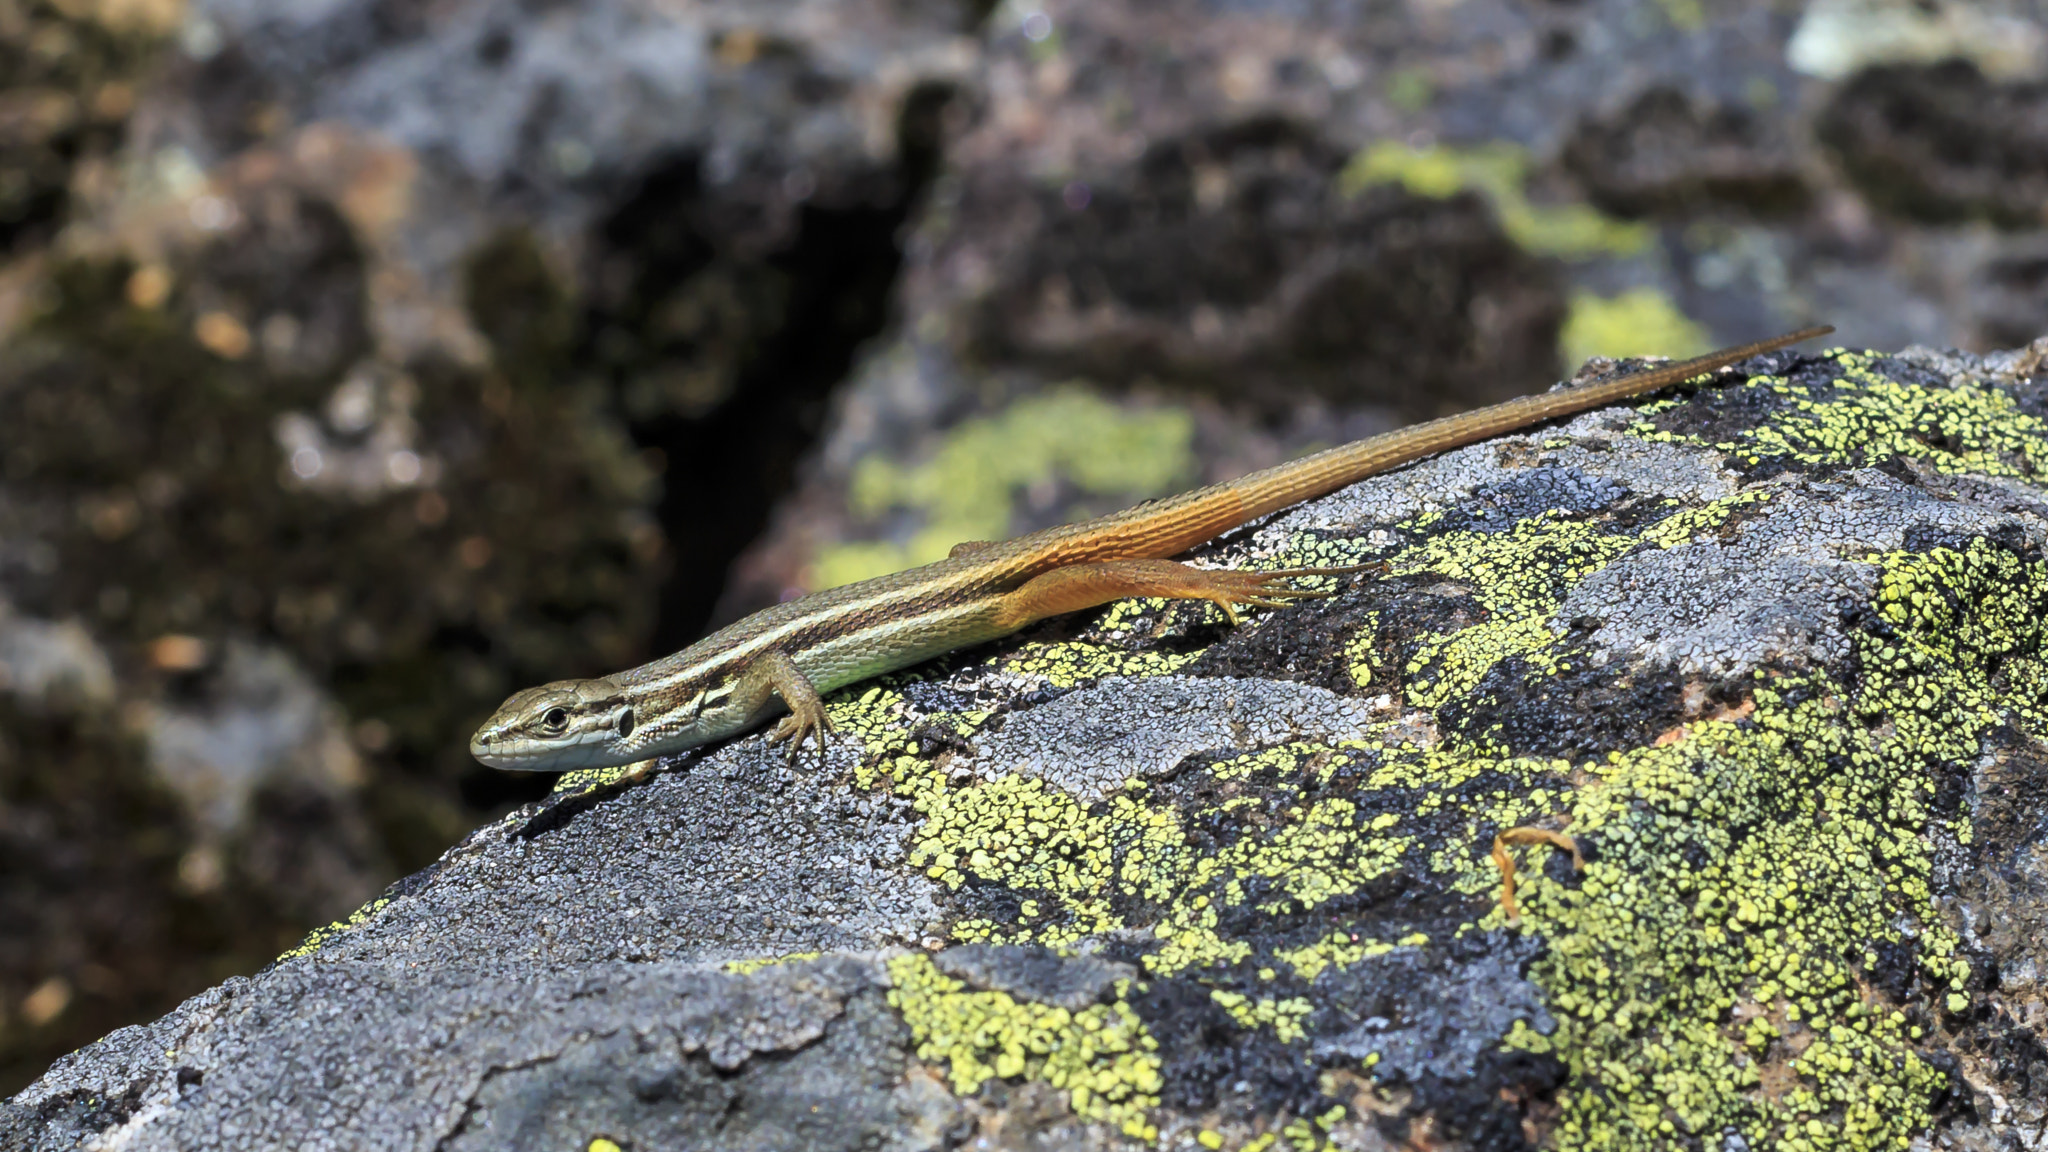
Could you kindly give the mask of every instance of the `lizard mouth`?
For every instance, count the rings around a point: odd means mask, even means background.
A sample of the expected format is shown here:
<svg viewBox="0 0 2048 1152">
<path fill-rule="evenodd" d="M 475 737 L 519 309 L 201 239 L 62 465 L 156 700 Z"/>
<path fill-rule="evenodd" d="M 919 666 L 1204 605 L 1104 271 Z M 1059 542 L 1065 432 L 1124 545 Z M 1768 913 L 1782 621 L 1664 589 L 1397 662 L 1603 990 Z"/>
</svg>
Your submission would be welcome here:
<svg viewBox="0 0 2048 1152">
<path fill-rule="evenodd" d="M 469 751 L 476 760 L 488 767 L 500 769 L 535 769 L 541 767 L 533 762 L 540 759 L 542 754 L 538 751 L 523 751 L 504 744 L 492 745 L 479 740 L 471 743 Z"/>
<path fill-rule="evenodd" d="M 621 763 L 602 742 L 546 743 L 512 737 L 493 738 L 481 733 L 470 742 L 469 750 L 473 758 L 488 767 L 503 770 L 553 772 L 611 766 Z"/>
<path fill-rule="evenodd" d="M 470 753 L 480 763 L 496 769 L 537 771 L 561 771 L 579 767 L 582 749 L 576 747 L 538 746 L 531 742 L 514 739 L 493 740 L 480 735 L 470 743 Z"/>
</svg>

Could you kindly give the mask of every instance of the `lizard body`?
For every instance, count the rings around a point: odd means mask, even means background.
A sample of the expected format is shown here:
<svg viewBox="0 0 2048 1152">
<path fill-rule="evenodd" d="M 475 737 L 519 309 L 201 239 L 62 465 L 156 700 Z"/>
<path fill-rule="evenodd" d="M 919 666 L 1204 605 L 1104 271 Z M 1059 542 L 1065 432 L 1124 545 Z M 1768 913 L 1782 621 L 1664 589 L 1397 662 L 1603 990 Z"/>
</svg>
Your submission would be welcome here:
<svg viewBox="0 0 2048 1152">
<path fill-rule="evenodd" d="M 790 714 L 772 736 L 798 745 L 828 728 L 819 693 L 1005 635 L 1041 619 L 1135 595 L 1206 600 L 1219 604 L 1234 622 L 1236 605 L 1282 606 L 1287 599 L 1325 594 L 1283 584 L 1293 577 L 1349 571 L 1320 569 L 1262 572 L 1198 569 L 1166 560 L 1247 522 L 1434 454 L 1684 382 L 1737 361 L 1833 331 L 1818 326 L 1615 379 L 1523 397 L 1360 440 L 1225 482 L 1094 519 L 997 542 L 965 543 L 936 563 L 804 596 L 758 612 L 671 655 L 630 670 L 594 679 L 561 681 L 515 693 L 471 740 L 472 755 L 493 768 L 548 771 L 625 765 L 742 733 L 787 708 Z"/>
</svg>

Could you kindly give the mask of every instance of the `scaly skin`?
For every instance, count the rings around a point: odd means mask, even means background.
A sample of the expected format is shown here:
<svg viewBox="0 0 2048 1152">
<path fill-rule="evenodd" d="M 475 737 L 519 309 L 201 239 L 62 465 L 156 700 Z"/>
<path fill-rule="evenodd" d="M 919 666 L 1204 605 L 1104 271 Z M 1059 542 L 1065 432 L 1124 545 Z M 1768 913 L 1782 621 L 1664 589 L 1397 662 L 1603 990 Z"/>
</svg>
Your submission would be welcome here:
<svg viewBox="0 0 2048 1152">
<path fill-rule="evenodd" d="M 1363 479 L 1445 451 L 1681 383 L 1750 357 L 1833 331 L 1815 327 L 1607 381 L 1515 399 L 1361 440 L 1229 481 L 1098 518 L 992 543 L 963 544 L 937 563 L 804 596 L 754 614 L 672 655 L 608 677 L 557 682 L 515 693 L 478 732 L 470 747 L 478 761 L 503 769 L 553 771 L 626 765 L 734 736 L 787 709 L 774 738 L 792 740 L 792 751 L 811 735 L 823 746 L 826 720 L 818 694 L 1010 633 L 1040 619 L 1135 595 L 1211 600 L 1229 610 L 1241 604 L 1276 606 L 1291 598 L 1321 594 L 1281 584 L 1289 577 L 1332 574 L 1329 569 L 1255 573 L 1195 569 L 1165 560 L 1242 524 Z"/>
</svg>

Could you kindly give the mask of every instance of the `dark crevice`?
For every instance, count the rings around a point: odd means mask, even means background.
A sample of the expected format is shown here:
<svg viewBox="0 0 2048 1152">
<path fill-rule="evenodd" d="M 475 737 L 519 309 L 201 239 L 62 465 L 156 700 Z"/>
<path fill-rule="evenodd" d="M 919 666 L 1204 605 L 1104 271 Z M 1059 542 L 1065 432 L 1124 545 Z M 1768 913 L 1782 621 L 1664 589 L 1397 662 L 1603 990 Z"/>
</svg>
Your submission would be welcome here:
<svg viewBox="0 0 2048 1152">
<path fill-rule="evenodd" d="M 735 249 L 716 222 L 722 210 L 699 178 L 700 157 L 679 157 L 645 177 L 639 190 L 599 230 L 600 267 L 609 260 L 624 291 L 607 300 L 602 282 L 585 324 L 585 361 L 604 365 L 629 416 L 631 434 L 642 449 L 658 452 L 666 471 L 658 518 L 674 557 L 673 571 L 662 591 L 650 653 L 673 652 L 701 634 L 710 620 L 732 561 L 765 530 L 774 505 L 794 486 L 798 465 L 820 435 L 830 394 L 849 373 L 859 345 L 882 331 L 902 258 L 897 236 L 939 166 L 939 118 L 951 91 L 930 86 L 911 93 L 900 119 L 898 165 L 864 197 L 820 198 L 797 209 L 787 243 L 758 257 Z"/>
<path fill-rule="evenodd" d="M 663 417 L 638 423 L 632 431 L 641 445 L 660 449 L 667 461 L 666 490 L 657 515 L 679 561 L 663 592 L 652 647 L 656 652 L 678 649 L 701 632 L 717 600 L 732 560 L 765 529 L 772 506 L 792 486 L 798 463 L 817 438 L 829 393 L 846 376 L 858 344 L 880 331 L 886 315 L 884 302 L 901 263 L 893 235 L 905 216 L 900 204 L 883 208 L 803 209 L 799 234 L 790 248 L 767 261 L 783 277 L 788 297 L 782 325 L 739 370 L 732 398 L 702 417 Z"/>
</svg>

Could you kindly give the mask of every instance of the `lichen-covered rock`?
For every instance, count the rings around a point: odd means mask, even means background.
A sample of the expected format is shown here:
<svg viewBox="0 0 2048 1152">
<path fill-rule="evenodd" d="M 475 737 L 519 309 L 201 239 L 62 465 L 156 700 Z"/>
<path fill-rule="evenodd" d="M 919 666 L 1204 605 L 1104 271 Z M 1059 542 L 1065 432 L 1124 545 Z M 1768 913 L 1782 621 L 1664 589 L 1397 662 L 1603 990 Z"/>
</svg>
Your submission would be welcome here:
<svg viewBox="0 0 2048 1152">
<path fill-rule="evenodd" d="M 1749 379 L 1475 445 L 1285 513 L 1203 551 L 1230 565 L 1374 564 L 1331 597 L 1228 627 L 1209 605 L 1127 601 L 838 693 L 828 702 L 840 732 L 823 763 L 788 764 L 758 736 L 633 773 L 571 773 L 549 800 L 500 820 L 265 971 L 69 1056 L 0 1112 L 0 1144 L 57 1148 L 98 1136 L 128 1147 L 807 1147 L 1344 1147 L 1843 1149 L 2017 1145 L 2044 1122 L 2042 783 L 2048 776 L 2048 385 L 2039 348 L 1982 358 L 1928 352 L 1781 354 L 1748 363 Z M 1585 858 L 1521 847 L 1521 921 L 1505 918 L 1490 850 L 1499 831 L 1529 824 L 1568 832 Z"/>
<path fill-rule="evenodd" d="M 458 737 L 513 684 L 629 664 L 785 594 L 936 557 L 959 539 L 1010 534 L 1227 476 L 1446 407 L 1530 389 L 1585 355 L 1683 351 L 1822 315 L 1855 341 L 1993 346 L 2032 338 L 2047 299 L 2034 116 L 2048 59 L 2034 1 L 1819 0 L 1794 14 L 1770 0 L 1306 6 L 1278 0 L 834 0 L 828 3 L 468 0 L 0 0 L 0 594 L 23 633 L 80 627 L 122 702 L 15 703 L 5 853 L 23 864 L 8 898 L 37 944 L 0 949 L 0 1000 L 23 1026 L 0 1030 L 0 1091 L 13 1091 L 70 1047 L 259 959 L 536 790 L 464 757 Z M 169 900 L 198 927 L 132 945 L 101 925 L 158 924 Z M 74 802 L 85 779 L 127 799 L 95 814 Z"/>
</svg>

